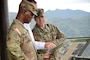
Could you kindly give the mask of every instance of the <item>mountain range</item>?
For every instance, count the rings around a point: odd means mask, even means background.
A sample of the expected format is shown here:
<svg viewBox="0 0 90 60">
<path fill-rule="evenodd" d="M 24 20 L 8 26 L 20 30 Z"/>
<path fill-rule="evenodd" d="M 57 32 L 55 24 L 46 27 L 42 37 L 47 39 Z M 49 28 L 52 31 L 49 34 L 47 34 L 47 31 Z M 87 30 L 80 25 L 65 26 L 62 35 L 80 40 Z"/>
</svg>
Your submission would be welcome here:
<svg viewBox="0 0 90 60">
<path fill-rule="evenodd" d="M 54 25 L 58 27 L 58 29 L 62 31 L 66 36 L 67 37 L 90 37 L 90 12 L 87 12 L 79 10 L 72 10 L 68 9 L 64 10 L 57 9 L 55 10 L 49 10 L 45 12 L 46 19 L 46 23 L 49 23 Z M 16 13 L 14 12 L 9 12 L 10 20 L 10 25 L 11 23 L 12 22 L 16 15 Z M 31 23 L 31 27 L 32 29 L 35 24 L 35 22 L 34 19 Z"/>
<path fill-rule="evenodd" d="M 47 13 L 45 13 L 47 18 L 65 18 L 63 19 L 70 18 L 75 18 L 73 19 L 78 18 L 85 16 L 90 16 L 90 12 L 87 12 L 79 10 L 69 10 L 71 9 L 61 10 L 57 9 L 55 10 L 49 10 L 45 12 Z"/>
</svg>

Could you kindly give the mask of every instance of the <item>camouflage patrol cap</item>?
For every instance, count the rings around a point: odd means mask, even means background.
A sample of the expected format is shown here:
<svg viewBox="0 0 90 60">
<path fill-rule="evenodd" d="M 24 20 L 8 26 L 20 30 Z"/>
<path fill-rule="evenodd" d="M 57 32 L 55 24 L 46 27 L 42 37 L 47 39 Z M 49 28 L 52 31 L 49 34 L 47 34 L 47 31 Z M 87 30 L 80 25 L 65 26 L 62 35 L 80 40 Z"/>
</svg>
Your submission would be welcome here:
<svg viewBox="0 0 90 60">
<path fill-rule="evenodd" d="M 37 16 L 37 9 L 36 5 L 33 4 L 33 3 L 26 0 L 22 0 L 19 6 L 20 7 L 25 7 L 35 15 Z"/>
<path fill-rule="evenodd" d="M 44 9 L 40 8 L 37 10 L 37 16 L 35 17 L 38 17 L 44 14 Z"/>
</svg>

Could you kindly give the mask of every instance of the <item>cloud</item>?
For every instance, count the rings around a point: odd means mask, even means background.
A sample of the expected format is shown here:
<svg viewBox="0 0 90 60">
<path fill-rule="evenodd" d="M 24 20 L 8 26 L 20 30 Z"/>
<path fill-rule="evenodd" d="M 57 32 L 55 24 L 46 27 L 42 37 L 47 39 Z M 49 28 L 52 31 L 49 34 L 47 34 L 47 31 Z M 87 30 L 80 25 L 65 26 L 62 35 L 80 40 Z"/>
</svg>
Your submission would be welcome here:
<svg viewBox="0 0 90 60">
<path fill-rule="evenodd" d="M 81 3 L 90 3 L 90 0 L 61 0 L 63 1 L 60 0 L 57 2 L 61 1 L 63 3 L 70 4 Z"/>
<path fill-rule="evenodd" d="M 90 0 L 66 0 L 68 1 L 64 0 L 63 1 L 69 2 L 80 3 L 90 3 Z"/>
<path fill-rule="evenodd" d="M 90 12 L 90 8 L 89 10 L 90 4 L 90 0 L 36 0 L 37 2 L 38 7 L 40 8 L 44 8 L 46 12 L 48 10 L 62 9 L 75 9 L 73 10 L 77 9 L 81 10 L 88 11 Z M 14 0 L 8 0 L 9 10 L 10 11 L 14 12 L 12 11 L 17 12 L 18 10 L 18 6 L 21 0 L 17 0 L 13 1 Z"/>
<path fill-rule="evenodd" d="M 90 3 L 90 0 L 77 0 L 78 2 L 83 3 Z"/>
</svg>

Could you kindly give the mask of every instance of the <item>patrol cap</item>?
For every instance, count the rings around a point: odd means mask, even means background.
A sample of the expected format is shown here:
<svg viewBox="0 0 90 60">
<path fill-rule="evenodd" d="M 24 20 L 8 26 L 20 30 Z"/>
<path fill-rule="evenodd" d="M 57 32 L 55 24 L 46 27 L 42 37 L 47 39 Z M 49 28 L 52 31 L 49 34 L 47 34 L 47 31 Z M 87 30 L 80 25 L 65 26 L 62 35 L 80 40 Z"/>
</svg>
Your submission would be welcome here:
<svg viewBox="0 0 90 60">
<path fill-rule="evenodd" d="M 25 7 L 35 15 L 37 16 L 37 8 L 33 3 L 26 0 L 22 0 L 19 6 L 20 7 Z"/>
<path fill-rule="evenodd" d="M 44 13 L 44 9 L 40 8 L 38 9 L 37 10 L 37 16 L 36 17 L 42 16 Z"/>
</svg>

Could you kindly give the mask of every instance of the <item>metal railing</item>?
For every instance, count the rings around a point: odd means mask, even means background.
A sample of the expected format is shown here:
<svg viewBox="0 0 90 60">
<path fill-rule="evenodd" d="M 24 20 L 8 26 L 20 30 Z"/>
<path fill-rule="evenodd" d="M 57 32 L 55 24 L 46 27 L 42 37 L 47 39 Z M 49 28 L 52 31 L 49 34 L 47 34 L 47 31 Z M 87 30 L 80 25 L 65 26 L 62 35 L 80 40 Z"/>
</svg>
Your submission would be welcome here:
<svg viewBox="0 0 90 60">
<path fill-rule="evenodd" d="M 73 38 L 68 38 L 66 39 L 72 42 L 72 44 L 70 48 L 69 48 L 61 60 L 90 60 L 90 58 L 86 57 L 81 57 L 82 54 L 88 45 L 89 45 L 90 41 L 90 37 L 71 37 Z M 78 51 L 80 52 L 76 55 L 71 56 L 73 55 L 72 54 L 75 50 L 79 44 L 81 42 L 85 42 L 85 44 L 81 50 L 82 51 Z M 73 48 L 73 52 L 72 50 Z M 76 46 L 75 47 L 75 45 L 76 45 Z"/>
</svg>

